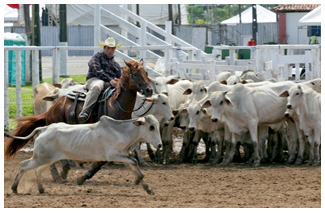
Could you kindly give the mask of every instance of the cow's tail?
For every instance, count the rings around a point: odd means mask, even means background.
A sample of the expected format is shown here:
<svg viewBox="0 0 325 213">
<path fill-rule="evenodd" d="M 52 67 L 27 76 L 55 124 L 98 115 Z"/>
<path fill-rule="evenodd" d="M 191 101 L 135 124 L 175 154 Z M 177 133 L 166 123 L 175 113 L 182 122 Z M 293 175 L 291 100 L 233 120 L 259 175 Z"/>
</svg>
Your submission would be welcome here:
<svg viewBox="0 0 325 213">
<path fill-rule="evenodd" d="M 18 119 L 19 124 L 16 129 L 13 133 L 12 135 L 8 135 L 9 137 L 5 139 L 5 157 L 9 159 L 15 155 L 15 153 L 25 146 L 31 139 L 34 134 L 41 129 L 36 127 L 41 127 L 46 126 L 46 122 L 45 118 L 47 112 L 44 113 L 40 115 L 24 117 Z"/>
<path fill-rule="evenodd" d="M 33 132 L 27 136 L 23 137 L 10 135 L 8 132 L 4 132 L 4 136 L 8 138 L 12 138 L 20 140 L 25 140 L 30 141 L 26 139 L 28 139 L 32 138 L 36 133 L 44 129 L 47 129 L 47 126 L 44 127 L 39 127 L 33 130 Z"/>
</svg>

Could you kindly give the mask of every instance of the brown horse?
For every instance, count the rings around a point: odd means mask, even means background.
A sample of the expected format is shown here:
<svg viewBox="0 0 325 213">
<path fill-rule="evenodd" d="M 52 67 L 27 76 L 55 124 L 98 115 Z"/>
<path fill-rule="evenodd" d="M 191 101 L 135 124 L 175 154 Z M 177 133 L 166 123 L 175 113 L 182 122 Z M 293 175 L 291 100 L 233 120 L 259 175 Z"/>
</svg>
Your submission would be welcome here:
<svg viewBox="0 0 325 213">
<path fill-rule="evenodd" d="M 152 90 L 150 86 L 150 81 L 147 76 L 148 75 L 143 66 L 143 61 L 141 58 L 140 62 L 132 61 L 128 62 L 124 61 L 126 65 L 122 71 L 122 75 L 116 86 L 116 89 L 111 97 L 106 102 L 106 115 L 118 120 L 122 120 L 131 119 L 131 115 L 136 101 L 137 92 L 140 92 L 148 97 L 152 95 Z M 17 119 L 20 123 L 12 135 L 19 136 L 28 136 L 35 128 L 59 122 L 71 123 L 76 122 L 71 120 L 69 115 L 72 109 L 73 101 L 65 96 L 63 96 L 46 112 L 37 116 L 30 116 Z M 21 140 L 9 138 L 5 142 L 5 155 L 8 159 L 11 157 L 26 144 L 30 140 Z M 94 162 L 91 169 L 83 176 L 78 179 L 78 184 L 82 184 L 86 179 L 90 179 L 106 162 Z M 63 161 L 63 170 L 61 175 L 65 179 L 69 169 L 67 161 Z M 51 169 L 54 180 L 58 179 L 62 180 L 58 174 L 56 168 L 52 166 Z M 83 102 L 78 102 L 76 109 L 76 116 L 82 111 Z"/>
</svg>

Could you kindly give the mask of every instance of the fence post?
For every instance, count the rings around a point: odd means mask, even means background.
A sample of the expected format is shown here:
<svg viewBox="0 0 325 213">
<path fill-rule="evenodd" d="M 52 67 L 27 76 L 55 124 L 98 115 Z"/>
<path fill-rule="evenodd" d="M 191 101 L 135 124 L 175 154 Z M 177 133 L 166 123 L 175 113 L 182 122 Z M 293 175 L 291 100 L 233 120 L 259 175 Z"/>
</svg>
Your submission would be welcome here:
<svg viewBox="0 0 325 213">
<path fill-rule="evenodd" d="M 9 130 L 9 96 L 8 92 L 9 88 L 8 75 L 8 51 L 5 50 L 4 53 L 4 130 L 7 131 Z"/>
<path fill-rule="evenodd" d="M 52 51 L 52 84 L 59 83 L 59 71 L 58 67 L 61 67 L 59 66 L 60 62 L 60 59 L 59 52 L 57 47 L 55 47 Z"/>
<path fill-rule="evenodd" d="M 94 13 L 94 46 L 97 46 L 101 39 L 101 32 L 100 28 L 101 18 L 101 8 L 100 10 L 101 5 L 99 4 L 95 4 Z M 96 50 L 94 50 L 94 55 L 96 52 Z"/>
<path fill-rule="evenodd" d="M 167 35 L 165 39 L 166 42 L 172 45 L 173 45 L 171 40 L 172 30 L 172 21 L 165 21 L 165 30 Z"/>
<path fill-rule="evenodd" d="M 128 31 L 124 29 L 127 29 L 123 27 L 119 28 L 121 29 L 121 35 L 126 38 L 128 37 Z M 127 21 L 128 21 L 128 15 L 126 15 L 126 14 L 122 12 L 121 14 L 121 18 L 122 18 Z M 128 10 L 127 6 L 128 8 L 128 5 L 127 4 L 123 4 L 120 6 L 126 10 Z M 127 50 L 123 50 L 122 53 L 127 54 L 128 51 Z"/>
<path fill-rule="evenodd" d="M 17 118 L 22 117 L 22 110 L 21 93 L 21 52 L 20 50 L 16 50 L 16 116 Z"/>
<path fill-rule="evenodd" d="M 38 86 L 39 82 L 39 50 L 33 50 L 32 53 L 33 64 L 32 77 L 32 83 L 33 93 L 33 97 L 35 97 L 34 90 L 37 84 Z"/>
<path fill-rule="evenodd" d="M 171 69 L 171 57 L 172 55 L 171 48 L 165 48 L 164 58 L 165 62 L 165 76 L 166 76 L 170 75 Z"/>
<path fill-rule="evenodd" d="M 210 83 L 214 82 L 216 79 L 216 64 L 214 60 L 212 61 L 210 61 L 210 65 L 209 76 L 210 77 L 209 82 Z"/>
<path fill-rule="evenodd" d="M 305 80 L 310 80 L 314 78 L 315 78 L 314 67 L 312 58 L 316 57 L 316 55 L 312 56 L 312 54 L 311 50 L 306 50 L 305 53 L 305 63 L 304 61 L 305 67 Z M 312 70 L 310 70 L 310 65 L 309 67 L 310 62 L 312 65 Z"/>
<path fill-rule="evenodd" d="M 141 33 L 140 42 L 140 46 L 143 47 L 146 45 L 147 41 L 146 33 L 147 31 L 147 24 L 146 22 L 142 22 L 141 25 Z M 140 58 L 143 59 L 143 66 L 146 67 L 146 50 L 144 49 L 140 51 Z"/>
<path fill-rule="evenodd" d="M 235 57 L 236 53 L 235 55 L 235 49 L 229 49 L 229 65 L 235 65 Z"/>
<path fill-rule="evenodd" d="M 319 63 L 318 57 L 319 59 L 319 49 L 311 49 L 311 53 L 312 57 L 311 62 L 311 69 L 313 76 L 313 78 L 319 78 L 321 77 L 320 72 L 319 65 L 318 61 Z"/>
</svg>

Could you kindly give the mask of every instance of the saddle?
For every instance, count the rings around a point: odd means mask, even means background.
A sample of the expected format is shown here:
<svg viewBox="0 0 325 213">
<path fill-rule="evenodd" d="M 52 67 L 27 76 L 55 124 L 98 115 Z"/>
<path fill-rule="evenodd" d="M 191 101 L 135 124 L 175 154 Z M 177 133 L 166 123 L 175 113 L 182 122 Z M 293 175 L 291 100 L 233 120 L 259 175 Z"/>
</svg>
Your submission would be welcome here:
<svg viewBox="0 0 325 213">
<path fill-rule="evenodd" d="M 93 108 L 90 116 L 89 123 L 97 122 L 102 115 L 106 115 L 106 100 L 110 98 L 115 90 L 115 88 L 110 86 L 110 85 L 105 83 L 104 89 L 102 91 L 96 103 Z M 71 124 L 77 124 L 77 115 L 76 110 L 78 102 L 84 102 L 86 98 L 87 94 L 88 91 L 83 88 L 81 88 L 78 90 L 67 91 L 66 97 L 74 101 L 73 106 L 72 104 L 71 110 L 69 114 L 69 118 L 71 122 Z"/>
</svg>

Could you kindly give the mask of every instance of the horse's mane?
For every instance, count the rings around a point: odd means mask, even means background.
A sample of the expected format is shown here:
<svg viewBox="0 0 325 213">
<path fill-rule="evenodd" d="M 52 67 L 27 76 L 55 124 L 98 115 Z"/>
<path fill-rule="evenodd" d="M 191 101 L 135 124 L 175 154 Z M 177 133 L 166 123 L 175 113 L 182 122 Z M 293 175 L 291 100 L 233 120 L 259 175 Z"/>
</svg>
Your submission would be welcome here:
<svg viewBox="0 0 325 213">
<path fill-rule="evenodd" d="M 125 66 L 122 71 L 121 74 L 121 76 L 117 83 L 116 87 L 114 88 L 116 89 L 112 96 L 111 100 L 113 101 L 117 99 L 117 98 L 121 92 L 122 89 L 126 89 L 126 82 L 130 81 L 129 80 L 129 67 L 127 66 Z"/>
</svg>

